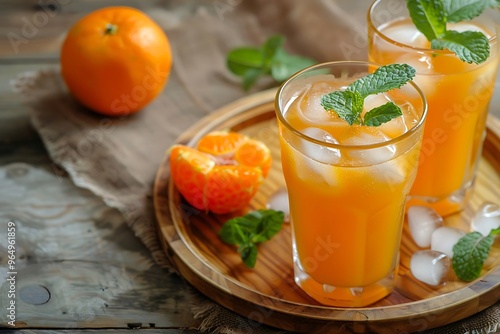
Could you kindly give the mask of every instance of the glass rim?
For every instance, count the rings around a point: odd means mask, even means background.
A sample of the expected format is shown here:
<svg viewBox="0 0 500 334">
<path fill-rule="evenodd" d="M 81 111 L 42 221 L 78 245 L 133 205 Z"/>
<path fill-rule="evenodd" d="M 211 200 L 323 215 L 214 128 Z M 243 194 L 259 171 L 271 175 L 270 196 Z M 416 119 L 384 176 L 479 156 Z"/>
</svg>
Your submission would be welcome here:
<svg viewBox="0 0 500 334">
<path fill-rule="evenodd" d="M 373 29 L 376 33 L 378 35 L 383 39 L 392 44 L 396 45 L 400 47 L 405 48 L 419 52 L 429 52 L 446 55 L 456 55 L 451 51 L 446 49 L 440 50 L 442 49 L 422 48 L 413 46 L 403 43 L 397 41 L 390 38 L 386 35 L 381 32 L 375 25 L 372 19 L 372 14 L 377 4 L 385 0 L 375 0 L 370 6 L 368 11 L 367 18 L 368 28 Z M 490 45 L 496 43 L 497 37 L 496 33 L 487 39 Z M 489 11 L 489 8 L 485 9 Z"/>
<path fill-rule="evenodd" d="M 286 120 L 282 111 L 284 107 L 281 102 L 281 96 L 286 87 L 298 77 L 307 72 L 318 69 L 329 68 L 340 65 L 362 65 L 379 67 L 383 65 L 372 62 L 364 61 L 333 61 L 321 63 L 307 67 L 295 73 L 284 82 L 279 87 L 275 97 L 275 112 L 281 124 L 285 125 L 292 133 L 303 139 L 321 146 L 337 149 L 362 150 L 380 148 L 398 143 L 411 136 L 423 126 L 428 112 L 428 105 L 425 95 L 418 85 L 413 81 L 408 82 L 417 92 L 423 103 L 423 109 L 419 121 L 411 129 L 400 135 L 383 142 L 376 143 L 365 145 L 345 145 L 325 142 L 308 136 L 296 129 Z"/>
</svg>

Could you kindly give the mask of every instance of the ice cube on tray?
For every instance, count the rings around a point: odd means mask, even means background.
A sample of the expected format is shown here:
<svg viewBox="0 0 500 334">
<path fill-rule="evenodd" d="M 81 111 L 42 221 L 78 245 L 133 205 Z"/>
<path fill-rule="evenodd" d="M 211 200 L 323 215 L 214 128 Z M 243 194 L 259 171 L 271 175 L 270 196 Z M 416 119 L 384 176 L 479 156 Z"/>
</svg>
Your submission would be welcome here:
<svg viewBox="0 0 500 334">
<path fill-rule="evenodd" d="M 451 258 L 453 258 L 453 247 L 458 241 L 461 238 L 467 233 L 459 229 L 451 227 L 442 226 L 438 228 L 432 233 L 431 238 L 431 250 L 439 251 L 445 254 Z"/>
<path fill-rule="evenodd" d="M 423 206 L 410 206 L 407 212 L 408 222 L 411 235 L 413 239 L 418 246 L 422 248 L 428 248 L 431 244 L 431 235 L 435 230 L 443 225 L 443 218 L 433 209 L 429 207 Z"/>
<path fill-rule="evenodd" d="M 500 206 L 496 204 L 487 202 L 482 205 L 475 214 L 472 220 L 472 224 L 471 225 L 473 230 L 478 232 L 482 234 L 483 236 L 487 236 L 490 232 L 492 230 L 500 227 Z"/>
<path fill-rule="evenodd" d="M 450 267 L 450 258 L 445 254 L 438 251 L 428 250 L 422 250 L 414 253 L 411 258 L 410 263 L 410 269 L 413 276 L 418 280 L 433 286 L 437 286 L 444 283 Z"/>
</svg>

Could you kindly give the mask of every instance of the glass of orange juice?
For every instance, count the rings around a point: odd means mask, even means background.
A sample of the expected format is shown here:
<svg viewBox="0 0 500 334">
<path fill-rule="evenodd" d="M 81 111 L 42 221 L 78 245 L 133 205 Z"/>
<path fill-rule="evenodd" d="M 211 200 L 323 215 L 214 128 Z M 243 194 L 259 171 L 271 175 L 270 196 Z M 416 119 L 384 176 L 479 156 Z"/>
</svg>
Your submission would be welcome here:
<svg viewBox="0 0 500 334">
<path fill-rule="evenodd" d="M 417 30 L 410 17 L 405 0 L 377 0 L 371 6 L 368 16 L 368 38 L 369 60 L 381 64 L 406 63 L 416 68 L 417 75 L 414 80 L 424 93 L 428 102 L 429 113 L 427 118 L 416 180 L 411 190 L 409 205 L 424 205 L 432 207 L 440 214 L 444 216 L 460 211 L 465 205 L 473 187 L 474 178 L 481 152 L 489 103 L 493 93 L 499 59 L 498 45 L 494 17 L 497 13 L 492 9 L 486 10 L 480 16 L 469 21 L 445 24 L 449 30 L 482 32 L 489 39 L 490 55 L 485 62 L 479 64 L 462 62 L 455 54 L 448 50 L 436 50 L 431 48 L 431 44 L 421 32 Z"/>
<path fill-rule="evenodd" d="M 399 248 L 404 217 L 404 209 L 406 198 L 415 177 L 427 106 L 425 98 L 416 84 L 410 82 L 398 89 L 367 97 L 364 102 L 365 109 L 392 101 L 401 108 L 403 115 L 379 126 L 351 125 L 336 115 L 328 112 L 321 105 L 321 95 L 338 90 L 343 90 L 356 79 L 374 71 L 377 65 L 365 62 L 331 62 L 313 66 L 295 74 L 281 86 L 276 96 L 275 105 L 279 128 L 282 166 L 289 196 L 291 222 L 293 229 L 293 254 L 295 282 L 307 293 L 322 304 L 344 307 L 358 307 L 370 304 L 386 296 L 392 291 L 397 273 Z"/>
</svg>

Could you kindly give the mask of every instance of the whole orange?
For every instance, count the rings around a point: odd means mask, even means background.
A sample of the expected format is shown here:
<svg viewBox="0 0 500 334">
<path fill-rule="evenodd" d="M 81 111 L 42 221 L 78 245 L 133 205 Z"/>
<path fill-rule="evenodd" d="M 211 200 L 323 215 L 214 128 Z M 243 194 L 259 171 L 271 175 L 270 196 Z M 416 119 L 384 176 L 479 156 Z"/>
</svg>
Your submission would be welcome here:
<svg viewBox="0 0 500 334">
<path fill-rule="evenodd" d="M 69 31 L 62 46 L 60 62 L 62 75 L 69 90 L 76 99 L 89 108 L 99 113 L 113 116 L 124 115 L 139 111 L 159 94 L 163 89 L 169 77 L 172 61 L 170 44 L 166 35 L 163 31 L 154 21 L 141 11 L 128 7 L 107 7 L 90 13 L 77 22 Z"/>
</svg>

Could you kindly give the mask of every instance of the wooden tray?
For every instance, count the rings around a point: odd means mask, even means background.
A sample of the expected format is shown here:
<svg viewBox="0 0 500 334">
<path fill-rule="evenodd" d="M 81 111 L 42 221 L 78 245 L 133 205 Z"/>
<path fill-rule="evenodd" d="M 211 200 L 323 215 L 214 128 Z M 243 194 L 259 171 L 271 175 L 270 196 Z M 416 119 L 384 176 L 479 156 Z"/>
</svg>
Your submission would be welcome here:
<svg viewBox="0 0 500 334">
<path fill-rule="evenodd" d="M 271 240 L 260 245 L 256 267 L 252 271 L 243 265 L 234 247 L 226 245 L 216 235 L 222 225 L 231 216 L 206 214 L 187 205 L 169 180 L 168 156 L 166 155 L 157 174 L 154 190 L 154 201 L 160 235 L 165 251 L 181 274 L 194 286 L 213 300 L 234 311 L 255 321 L 288 330 L 311 333 L 357 333 L 368 332 L 393 333 L 421 331 L 457 321 L 479 312 L 500 300 L 500 242 L 496 241 L 479 280 L 468 283 L 453 280 L 439 288 L 432 288 L 414 279 L 409 270 L 409 260 L 412 253 L 418 249 L 410 237 L 406 226 L 403 235 L 400 270 L 396 290 L 383 300 L 364 308 L 337 308 L 322 306 L 308 296 L 294 284 L 293 273 L 290 228 L 289 224 L 284 224 L 282 231 Z M 241 99 L 213 113 L 196 124 L 178 139 L 179 143 L 193 145 L 208 131 L 223 129 L 232 129 L 263 141 L 271 148 L 273 160 L 271 172 L 250 204 L 249 210 L 265 208 L 268 197 L 284 186 L 279 154 L 278 132 L 273 105 L 275 89 Z M 491 116 L 488 120 L 488 130 L 473 196 L 463 213 L 446 218 L 445 225 L 467 229 L 467 223 L 475 209 L 485 201 L 499 202 L 500 195 L 500 122 Z"/>
</svg>

